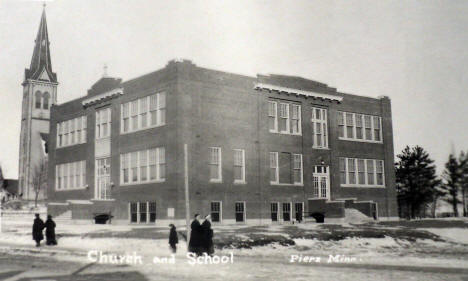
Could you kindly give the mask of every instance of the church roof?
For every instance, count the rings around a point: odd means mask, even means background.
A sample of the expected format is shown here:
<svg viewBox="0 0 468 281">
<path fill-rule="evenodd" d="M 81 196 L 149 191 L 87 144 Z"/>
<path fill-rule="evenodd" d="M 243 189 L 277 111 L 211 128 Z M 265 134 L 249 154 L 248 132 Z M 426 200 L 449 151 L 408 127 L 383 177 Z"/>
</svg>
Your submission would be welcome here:
<svg viewBox="0 0 468 281">
<path fill-rule="evenodd" d="M 29 69 L 25 69 L 25 80 L 29 79 L 36 80 L 42 80 L 46 81 L 57 82 L 57 78 L 56 74 L 52 70 L 51 58 L 50 53 L 50 43 L 48 37 L 48 31 L 47 26 L 45 9 L 44 8 L 42 15 L 38 31 L 35 42 L 35 45 L 31 62 Z"/>
</svg>

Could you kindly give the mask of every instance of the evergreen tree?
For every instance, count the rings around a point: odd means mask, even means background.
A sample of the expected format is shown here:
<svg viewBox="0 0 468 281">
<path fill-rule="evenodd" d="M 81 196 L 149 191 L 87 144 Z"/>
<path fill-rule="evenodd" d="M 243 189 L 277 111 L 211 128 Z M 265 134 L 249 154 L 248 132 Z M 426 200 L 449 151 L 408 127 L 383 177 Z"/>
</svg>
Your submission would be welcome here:
<svg viewBox="0 0 468 281">
<path fill-rule="evenodd" d="M 468 188 L 468 152 L 466 153 L 465 154 L 462 150 L 459 160 L 462 165 L 462 175 L 461 184 L 462 196 L 463 212 L 463 216 L 466 217 L 467 216 L 466 197 L 466 192 Z"/>
<path fill-rule="evenodd" d="M 458 159 L 452 154 L 450 154 L 447 163 L 445 163 L 445 169 L 442 175 L 444 182 L 442 185 L 442 189 L 445 195 L 445 200 L 452 205 L 454 217 L 458 217 L 458 206 L 461 202 L 458 198 L 459 193 L 463 182 L 464 163 L 464 159 Z M 460 158 L 464 158 L 464 156 L 460 154 Z"/>
<path fill-rule="evenodd" d="M 399 161 L 395 164 L 396 168 L 396 175 L 397 193 L 404 198 L 409 214 L 410 218 L 414 218 L 419 215 L 421 211 L 428 203 L 433 201 L 437 191 L 436 187 L 440 184 L 440 180 L 436 177 L 436 169 L 433 161 L 422 147 L 418 146 L 412 147 L 406 146 L 404 150 L 398 155 Z"/>
</svg>

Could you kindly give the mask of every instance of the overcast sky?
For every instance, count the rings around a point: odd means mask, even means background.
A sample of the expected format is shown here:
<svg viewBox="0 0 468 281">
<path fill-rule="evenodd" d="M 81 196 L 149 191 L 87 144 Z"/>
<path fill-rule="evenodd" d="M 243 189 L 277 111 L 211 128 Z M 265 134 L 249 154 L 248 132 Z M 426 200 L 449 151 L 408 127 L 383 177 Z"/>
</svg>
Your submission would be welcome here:
<svg viewBox="0 0 468 281">
<path fill-rule="evenodd" d="M 173 58 L 188 58 L 199 66 L 248 75 L 275 73 L 300 76 L 325 83 L 343 92 L 374 97 L 385 95 L 392 99 L 395 152 L 399 152 L 407 145 L 422 145 L 436 161 L 439 171 L 454 146 L 456 151 L 468 149 L 468 1 L 309 1 L 170 1 L 130 0 L 68 1 L 48 1 L 46 9 L 53 69 L 57 73 L 59 82 L 58 95 L 59 103 L 85 95 L 88 88 L 101 77 L 104 63 L 108 64 L 108 74 L 126 80 L 162 68 Z M 0 0 L 0 129 L 0 161 L 7 177 L 17 178 L 23 71 L 29 66 L 42 10 L 42 2 L 19 0 Z"/>
</svg>

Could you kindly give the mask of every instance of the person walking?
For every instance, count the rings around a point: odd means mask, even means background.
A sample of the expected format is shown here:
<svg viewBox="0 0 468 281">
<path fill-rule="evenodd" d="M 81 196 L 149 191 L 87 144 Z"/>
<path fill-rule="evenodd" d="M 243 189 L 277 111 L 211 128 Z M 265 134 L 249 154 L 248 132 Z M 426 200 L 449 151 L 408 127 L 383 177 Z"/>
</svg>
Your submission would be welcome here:
<svg viewBox="0 0 468 281">
<path fill-rule="evenodd" d="M 189 244 L 189 252 L 195 253 L 197 256 L 201 255 L 201 247 L 202 237 L 200 221 L 200 215 L 195 213 L 194 218 L 194 219 L 191 224 L 191 230 Z"/>
<path fill-rule="evenodd" d="M 36 213 L 32 229 L 32 235 L 33 239 L 36 243 L 36 247 L 40 247 L 40 243 L 44 238 L 43 234 L 44 224 L 43 220 L 40 217 L 38 213 Z"/>
<path fill-rule="evenodd" d="M 52 220 L 52 216 L 50 215 L 48 215 L 48 217 L 45 223 L 46 233 L 46 245 L 57 245 L 57 243 L 55 235 L 55 229 L 56 225 L 54 221 Z"/>
<path fill-rule="evenodd" d="M 213 231 L 211 227 L 211 223 L 210 221 L 211 217 L 212 216 L 209 215 L 205 216 L 205 219 L 201 226 L 202 231 L 203 235 L 203 241 L 202 245 L 203 249 L 203 252 L 206 253 L 211 256 L 214 252 L 213 237 Z"/>
<path fill-rule="evenodd" d="M 173 253 L 176 253 L 177 249 L 178 240 L 178 236 L 175 225 L 174 224 L 170 224 L 169 244 Z"/>
</svg>

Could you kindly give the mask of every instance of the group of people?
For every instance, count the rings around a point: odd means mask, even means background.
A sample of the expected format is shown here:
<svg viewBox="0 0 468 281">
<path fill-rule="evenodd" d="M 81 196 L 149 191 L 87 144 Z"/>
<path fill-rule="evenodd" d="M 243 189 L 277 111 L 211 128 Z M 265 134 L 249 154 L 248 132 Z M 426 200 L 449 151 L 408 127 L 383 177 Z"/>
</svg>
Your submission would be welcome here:
<svg viewBox="0 0 468 281">
<path fill-rule="evenodd" d="M 205 216 L 204 222 L 201 222 L 201 217 L 199 214 L 195 214 L 194 219 L 191 224 L 191 233 L 189 243 L 189 252 L 195 253 L 198 257 L 199 256 L 205 253 L 208 255 L 212 255 L 214 253 L 213 236 L 213 231 L 211 227 L 210 219 L 211 219 L 210 215 Z"/>
<path fill-rule="evenodd" d="M 35 214 L 35 217 L 32 229 L 32 235 L 33 239 L 36 243 L 36 247 L 40 247 L 40 242 L 44 239 L 43 232 L 44 228 L 46 229 L 45 234 L 46 232 L 46 244 L 49 245 L 57 245 L 57 243 L 55 235 L 55 229 L 56 225 L 54 221 L 52 220 L 52 216 L 48 215 L 46 222 L 44 223 L 39 214 Z"/>
</svg>

